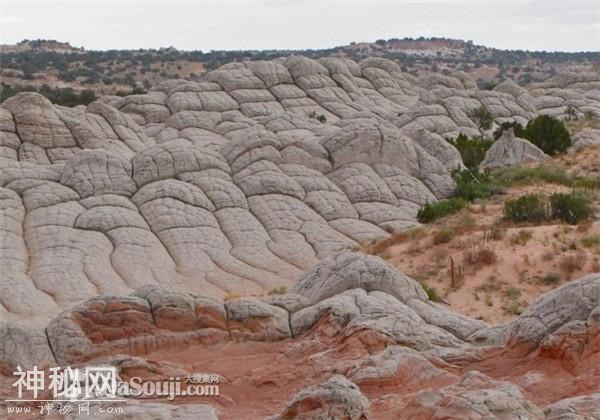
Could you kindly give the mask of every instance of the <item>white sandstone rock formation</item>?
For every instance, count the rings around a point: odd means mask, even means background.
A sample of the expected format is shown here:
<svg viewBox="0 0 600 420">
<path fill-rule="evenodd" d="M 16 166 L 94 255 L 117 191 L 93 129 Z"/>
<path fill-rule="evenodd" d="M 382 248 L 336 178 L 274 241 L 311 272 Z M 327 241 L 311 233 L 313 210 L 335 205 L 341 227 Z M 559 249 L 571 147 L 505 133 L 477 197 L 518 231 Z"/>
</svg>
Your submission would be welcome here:
<svg viewBox="0 0 600 420">
<path fill-rule="evenodd" d="M 152 287 L 141 288 L 132 295 L 96 297 L 60 314 L 44 329 L 26 331 L 21 327 L 2 328 L 1 372 L 12 372 L 15 366 L 109 363 L 122 371 L 129 369 L 165 376 L 182 375 L 183 366 L 155 361 L 153 352 L 177 352 L 194 345 L 196 350 L 221 344 L 221 350 L 246 343 L 284 344 L 273 357 L 274 365 L 241 372 L 250 388 L 265 381 L 295 386 L 299 376 L 321 380 L 289 397 L 289 403 L 279 412 L 282 418 L 368 418 L 373 411 L 384 417 L 430 418 L 443 414 L 461 419 L 476 416 L 496 418 L 556 418 L 597 415 L 598 394 L 595 380 L 600 340 L 600 275 L 594 274 L 571 282 L 537 299 L 518 319 L 500 328 L 461 316 L 442 306 L 429 301 L 420 285 L 384 261 L 357 253 L 346 253 L 324 260 L 301 279 L 291 293 L 271 297 L 231 299 L 224 304 L 207 296 Z M 212 407 L 192 401 L 179 406 L 152 402 L 147 408 L 157 416 L 213 418 L 217 415 Z M 279 379 L 272 376 L 283 368 L 276 363 L 297 358 L 299 353 L 305 354 L 293 372 L 283 371 Z M 141 413 L 147 406 L 131 400 L 132 413 Z"/>
<path fill-rule="evenodd" d="M 600 129 L 586 127 L 572 137 L 572 146 L 568 150 L 569 153 L 574 153 L 581 149 L 589 147 L 600 147 Z"/>
<path fill-rule="evenodd" d="M 85 107 L 68 108 L 54 105 L 36 93 L 20 93 L 0 105 L 0 236 L 3 246 L 0 255 L 0 315 L 18 324 L 45 322 L 69 307 L 90 298 L 112 294 L 126 295 L 148 285 L 221 298 L 228 294 L 257 295 L 282 287 L 292 287 L 300 277 L 323 259 L 362 243 L 415 225 L 419 206 L 453 193 L 452 169 L 463 166 L 458 152 L 443 139 L 460 134 L 477 135 L 477 125 L 468 117 L 470 110 L 485 105 L 498 123 L 510 120 L 525 122 L 541 113 L 563 116 L 568 105 L 580 112 L 599 112 L 600 77 L 592 74 L 563 74 L 523 89 L 507 81 L 492 91 L 480 91 L 466 74 L 434 75 L 418 78 L 402 72 L 396 62 L 378 58 L 355 61 L 332 58 L 312 60 L 298 55 L 267 62 L 230 63 L 206 75 L 204 81 L 167 80 L 142 95 L 106 96 Z M 313 117 L 324 115 L 325 123 Z"/>
<path fill-rule="evenodd" d="M 482 168 L 497 168 L 522 164 L 533 163 L 538 163 L 550 158 L 542 150 L 527 140 L 516 137 L 512 128 L 504 131 L 501 137 L 489 148 L 481 165 Z"/>
</svg>

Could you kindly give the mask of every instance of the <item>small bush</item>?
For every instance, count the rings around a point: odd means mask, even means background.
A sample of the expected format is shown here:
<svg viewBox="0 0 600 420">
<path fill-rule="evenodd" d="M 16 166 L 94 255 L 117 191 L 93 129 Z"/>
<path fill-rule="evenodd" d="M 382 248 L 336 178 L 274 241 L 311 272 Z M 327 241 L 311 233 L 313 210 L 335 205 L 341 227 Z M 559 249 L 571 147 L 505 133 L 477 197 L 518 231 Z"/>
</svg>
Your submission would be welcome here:
<svg viewBox="0 0 600 420">
<path fill-rule="evenodd" d="M 427 232 L 423 227 L 417 226 L 418 227 L 411 228 L 408 232 L 409 235 L 411 240 L 418 240 L 426 236 Z"/>
<path fill-rule="evenodd" d="M 516 245 L 524 245 L 532 238 L 533 234 L 534 233 L 530 230 L 520 230 L 520 231 L 511 237 L 510 240 L 511 244 Z"/>
<path fill-rule="evenodd" d="M 477 252 L 477 259 L 481 264 L 486 265 L 490 265 L 494 264 L 497 260 L 497 256 L 494 250 L 483 248 Z"/>
<path fill-rule="evenodd" d="M 476 170 L 460 170 L 454 171 L 453 176 L 456 186 L 454 196 L 469 201 L 473 201 L 477 199 L 487 199 L 492 196 L 496 189 L 494 181 L 491 175 L 488 171 L 481 171 Z"/>
<path fill-rule="evenodd" d="M 421 284 L 427 295 L 430 301 L 436 302 L 440 302 L 441 301 L 441 297 L 439 295 L 437 291 L 434 287 L 431 287 L 423 283 Z"/>
<path fill-rule="evenodd" d="M 542 282 L 546 285 L 555 285 L 559 283 L 560 283 L 561 279 L 562 278 L 560 273 L 556 272 L 549 272 L 542 278 Z"/>
<path fill-rule="evenodd" d="M 526 138 L 541 149 L 546 153 L 551 156 L 564 151 L 571 145 L 571 139 L 568 130 L 562 121 L 547 115 L 541 115 L 528 123 L 524 134 Z"/>
<path fill-rule="evenodd" d="M 468 114 L 469 118 L 471 118 L 478 126 L 479 130 L 489 130 L 492 126 L 494 121 L 492 115 L 486 107 L 482 105 L 481 107 L 471 110 Z"/>
<path fill-rule="evenodd" d="M 462 234 L 473 231 L 477 228 L 477 223 L 476 219 L 469 214 L 464 212 L 459 214 L 452 224 L 452 228 L 454 229 L 457 234 Z"/>
<path fill-rule="evenodd" d="M 592 209 L 584 198 L 572 193 L 555 193 L 551 195 L 550 200 L 551 214 L 553 218 L 559 219 L 570 224 L 577 224 L 590 218 L 592 214 Z"/>
<path fill-rule="evenodd" d="M 427 203 L 418 210 L 417 219 L 420 223 L 430 223 L 440 218 L 456 212 L 466 207 L 467 203 L 463 198 L 453 198 L 441 200 L 435 203 Z"/>
<path fill-rule="evenodd" d="M 519 123 L 514 121 L 512 122 L 504 122 L 494 131 L 493 136 L 495 140 L 498 140 L 502 135 L 505 130 L 512 128 L 514 133 L 516 137 L 523 138 L 526 136 L 524 127 Z"/>
<path fill-rule="evenodd" d="M 497 257 L 496 253 L 492 249 L 481 247 L 470 252 L 466 252 L 464 256 L 464 263 L 472 265 L 492 265 L 497 261 Z"/>
<path fill-rule="evenodd" d="M 525 222 L 539 223 L 547 219 L 547 212 L 545 203 L 536 194 L 528 194 L 515 199 L 509 200 L 506 201 L 504 207 L 504 218 L 507 220 L 518 223 Z"/>
<path fill-rule="evenodd" d="M 470 169 L 476 169 L 485 157 L 486 151 L 490 148 L 494 141 L 492 140 L 481 137 L 469 138 L 465 135 L 461 133 L 454 139 L 447 139 L 448 142 L 458 150 L 465 166 Z"/>
<path fill-rule="evenodd" d="M 445 243 L 450 242 L 453 238 L 455 234 L 454 230 L 452 229 L 446 228 L 436 232 L 433 236 L 433 243 L 436 245 Z"/>
</svg>

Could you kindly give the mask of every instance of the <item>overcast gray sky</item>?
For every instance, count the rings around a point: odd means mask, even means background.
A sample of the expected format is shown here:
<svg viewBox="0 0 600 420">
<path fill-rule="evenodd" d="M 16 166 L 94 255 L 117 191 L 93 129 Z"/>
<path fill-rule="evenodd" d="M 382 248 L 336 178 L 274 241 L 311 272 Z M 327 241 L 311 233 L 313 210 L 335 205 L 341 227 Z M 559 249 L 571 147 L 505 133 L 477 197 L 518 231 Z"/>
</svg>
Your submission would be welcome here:
<svg viewBox="0 0 600 420">
<path fill-rule="evenodd" d="M 573 51 L 600 50 L 600 0 L 471 0 L 375 1 L 307 0 L 192 1 L 20 1 L 0 0 L 0 43 L 15 43 L 23 39 L 56 39 L 89 49 L 130 49 L 174 46 L 179 49 L 200 49 L 206 51 L 213 49 L 287 49 L 322 48 L 348 44 L 352 41 L 373 41 L 379 38 L 433 36 L 472 40 L 477 44 L 507 49 L 552 50 Z"/>
</svg>

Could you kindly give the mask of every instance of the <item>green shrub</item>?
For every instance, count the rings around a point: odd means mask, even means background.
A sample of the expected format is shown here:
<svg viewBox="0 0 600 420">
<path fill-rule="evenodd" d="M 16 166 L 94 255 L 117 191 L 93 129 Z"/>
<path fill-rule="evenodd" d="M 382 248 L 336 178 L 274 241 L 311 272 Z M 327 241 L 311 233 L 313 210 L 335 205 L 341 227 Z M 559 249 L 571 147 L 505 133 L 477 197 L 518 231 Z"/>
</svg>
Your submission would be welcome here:
<svg viewBox="0 0 600 420">
<path fill-rule="evenodd" d="M 446 243 L 451 241 L 455 234 L 454 230 L 450 228 L 445 228 L 436 232 L 433 236 L 433 243 L 436 245 Z"/>
<path fill-rule="evenodd" d="M 483 172 L 476 170 L 458 170 L 453 173 L 453 178 L 456 183 L 456 187 L 453 198 L 442 200 L 435 203 L 427 203 L 419 209 L 417 216 L 418 221 L 422 223 L 430 223 L 440 218 L 456 212 L 466 207 L 469 201 L 477 199 L 486 199 L 492 196 L 496 188 L 493 178 L 488 171 Z"/>
<path fill-rule="evenodd" d="M 430 301 L 435 302 L 439 302 L 441 301 L 441 297 L 439 295 L 437 291 L 434 287 L 431 287 L 423 283 L 421 283 L 422 286 L 428 297 Z"/>
<path fill-rule="evenodd" d="M 570 224 L 577 224 L 582 221 L 589 219 L 592 214 L 592 210 L 586 199 L 573 193 L 553 193 L 550 198 L 551 217 L 559 219 Z"/>
<path fill-rule="evenodd" d="M 542 115 L 529 122 L 525 128 L 518 122 L 505 122 L 501 124 L 499 128 L 494 131 L 494 138 L 498 139 L 506 129 L 513 128 L 514 132 L 517 137 L 525 138 L 537 146 L 549 155 L 554 155 L 557 153 L 564 152 L 571 144 L 571 139 L 568 130 L 563 122 L 550 116 Z"/>
<path fill-rule="evenodd" d="M 481 137 L 469 138 L 465 135 L 461 133 L 454 139 L 446 139 L 446 141 L 455 147 L 459 152 L 466 167 L 472 169 L 476 169 L 483 160 L 484 160 L 486 152 L 491 146 L 493 144 L 493 140 Z"/>
<path fill-rule="evenodd" d="M 498 140 L 502 135 L 505 130 L 512 128 L 514 133 L 516 137 L 524 138 L 526 136 L 524 127 L 519 123 L 514 121 L 512 122 L 504 122 L 494 131 L 493 136 L 495 140 Z"/>
<path fill-rule="evenodd" d="M 430 223 L 440 218 L 456 212 L 466 207 L 468 202 L 461 198 L 452 198 L 450 199 L 446 199 L 433 203 L 427 203 L 418 210 L 417 219 L 420 223 Z"/>
<path fill-rule="evenodd" d="M 453 172 L 453 178 L 456 184 L 456 188 L 454 194 L 455 198 L 461 198 L 468 201 L 473 201 L 476 199 L 486 199 L 492 196 L 496 189 L 494 180 L 488 171 L 479 171 L 475 169 L 473 170 L 458 170 Z"/>
<path fill-rule="evenodd" d="M 506 201 L 504 207 L 504 218 L 507 220 L 518 223 L 523 222 L 528 222 L 539 223 L 547 219 L 548 213 L 547 215 L 546 205 L 540 197 L 534 194 L 529 194 L 517 198 Z"/>
<path fill-rule="evenodd" d="M 568 130 L 562 121 L 546 115 L 542 115 L 529 122 L 526 127 L 525 132 L 525 138 L 537 146 L 549 155 L 554 155 L 558 153 L 563 152 L 571 145 L 571 139 Z"/>
<path fill-rule="evenodd" d="M 468 115 L 478 126 L 479 130 L 489 130 L 492 126 L 494 121 L 492 115 L 486 107 L 482 105 L 481 107 L 471 110 Z"/>
<path fill-rule="evenodd" d="M 505 201 L 504 214 L 505 219 L 515 222 L 526 222 L 539 223 L 551 218 L 561 220 L 570 224 L 577 224 L 590 218 L 593 212 L 590 206 L 585 198 L 575 193 L 555 193 L 551 195 L 547 205 L 545 201 L 535 194 L 526 195 L 518 198 Z"/>
</svg>

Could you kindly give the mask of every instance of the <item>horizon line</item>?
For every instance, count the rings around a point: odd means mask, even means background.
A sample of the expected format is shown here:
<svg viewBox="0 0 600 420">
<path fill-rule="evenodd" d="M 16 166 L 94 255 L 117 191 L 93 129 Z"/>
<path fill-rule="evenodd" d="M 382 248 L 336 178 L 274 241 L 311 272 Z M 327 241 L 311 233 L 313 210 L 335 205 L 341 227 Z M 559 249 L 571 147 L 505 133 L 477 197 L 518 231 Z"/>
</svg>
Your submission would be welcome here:
<svg viewBox="0 0 600 420">
<path fill-rule="evenodd" d="M 600 53 L 600 49 L 596 50 L 578 50 L 574 51 L 562 50 L 537 50 L 513 48 L 499 48 L 483 44 L 479 44 L 472 40 L 465 39 L 434 36 L 428 37 L 422 36 L 417 38 L 411 37 L 406 37 L 402 38 L 394 37 L 386 39 L 382 38 L 372 41 L 351 41 L 345 44 L 333 46 L 315 48 L 311 47 L 299 48 L 264 48 L 242 49 L 185 49 L 179 48 L 173 45 L 154 47 L 120 48 L 109 48 L 99 49 L 91 48 L 89 49 L 84 46 L 78 46 L 71 44 L 71 41 L 64 41 L 40 37 L 31 39 L 25 38 L 14 43 L 6 43 L 0 39 L 0 47 L 16 46 L 23 42 L 30 41 L 43 41 L 63 43 L 69 44 L 73 49 L 81 49 L 85 52 L 126 51 L 130 52 L 143 50 L 144 51 L 158 51 L 162 49 L 174 49 L 180 52 L 200 52 L 204 53 L 217 52 L 270 52 L 268 51 L 287 52 L 318 51 L 349 47 L 355 44 L 375 44 L 378 40 L 382 39 L 389 43 L 390 40 L 399 41 L 457 41 L 466 43 L 470 42 L 475 46 L 499 51 L 510 52 L 543 53 L 563 53 L 568 54 L 591 53 Z"/>
</svg>

